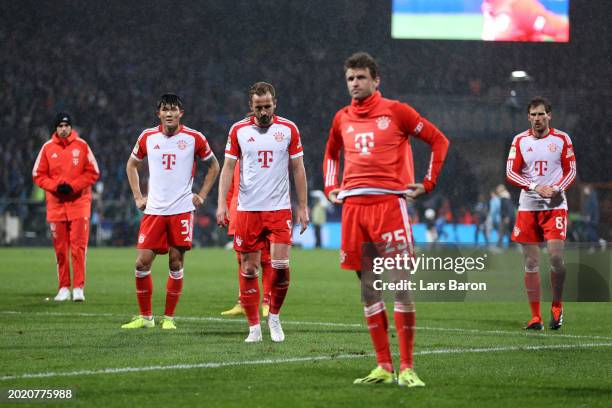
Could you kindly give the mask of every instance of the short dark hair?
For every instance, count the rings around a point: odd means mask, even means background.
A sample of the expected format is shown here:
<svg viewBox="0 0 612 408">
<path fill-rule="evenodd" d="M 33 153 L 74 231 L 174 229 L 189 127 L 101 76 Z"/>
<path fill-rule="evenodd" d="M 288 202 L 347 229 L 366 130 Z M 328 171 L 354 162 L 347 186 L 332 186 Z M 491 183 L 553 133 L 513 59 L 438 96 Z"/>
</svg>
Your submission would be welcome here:
<svg viewBox="0 0 612 408">
<path fill-rule="evenodd" d="M 270 83 L 264 82 L 257 82 L 251 86 L 248 93 L 249 104 L 252 100 L 253 95 L 257 95 L 262 96 L 266 94 L 266 93 L 270 93 L 273 99 L 276 99 L 276 95 L 275 88 Z"/>
<path fill-rule="evenodd" d="M 369 54 L 365 52 L 357 52 L 352 55 L 345 61 L 344 68 L 345 72 L 349 69 L 354 69 L 359 68 L 361 69 L 368 68 L 372 78 L 376 78 L 380 76 L 380 69 L 377 61 Z"/>
<path fill-rule="evenodd" d="M 545 98 L 540 96 L 535 96 L 537 97 L 532 98 L 528 104 L 527 107 L 527 113 L 529 113 L 532 108 L 535 108 L 541 105 L 543 105 L 546 113 L 551 113 L 552 109 L 552 106 L 549 100 Z"/>
<path fill-rule="evenodd" d="M 169 93 L 165 94 L 164 94 L 158 99 L 157 104 L 157 110 L 159 111 L 162 107 L 163 106 L 175 106 L 179 108 L 181 110 L 183 110 L 182 99 L 181 101 L 180 97 L 175 94 Z"/>
</svg>

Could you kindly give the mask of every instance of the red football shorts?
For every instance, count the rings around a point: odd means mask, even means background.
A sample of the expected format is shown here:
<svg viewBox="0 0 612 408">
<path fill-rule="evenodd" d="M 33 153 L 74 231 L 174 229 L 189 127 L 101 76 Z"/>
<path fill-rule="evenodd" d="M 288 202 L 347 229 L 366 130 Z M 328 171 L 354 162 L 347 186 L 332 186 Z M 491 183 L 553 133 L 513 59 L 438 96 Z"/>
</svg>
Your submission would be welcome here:
<svg viewBox="0 0 612 408">
<path fill-rule="evenodd" d="M 563 209 L 553 209 L 555 210 L 535 211 L 518 211 L 516 222 L 512 234 L 512 240 L 519 243 L 538 243 L 550 240 L 566 240 L 567 218 L 567 210 Z"/>
<path fill-rule="evenodd" d="M 264 246 L 261 251 L 260 260 L 261 263 L 271 263 L 271 259 L 270 244 L 268 241 Z M 236 252 L 236 256 L 239 263 L 241 260 L 241 254 L 240 252 Z"/>
<path fill-rule="evenodd" d="M 137 246 L 138 249 L 149 249 L 159 254 L 167 253 L 169 246 L 188 250 L 192 248 L 193 228 L 193 212 L 187 212 L 185 213 L 170 215 L 153 215 L 145 214 L 141 221 Z"/>
<path fill-rule="evenodd" d="M 413 243 L 412 231 L 410 225 L 406 200 L 402 196 L 394 195 L 365 195 L 361 196 L 345 197 L 342 212 L 342 233 L 340 257 L 341 268 L 358 271 L 362 269 L 363 244 L 381 244 L 381 250 L 389 249 L 389 254 L 405 249 L 412 253 Z"/>
<path fill-rule="evenodd" d="M 254 252 L 263 249 L 268 243 L 266 242 L 291 245 L 292 241 L 292 213 L 290 209 L 270 211 L 238 211 L 236 219 L 236 228 L 234 238 L 234 249 L 239 252 Z"/>
</svg>

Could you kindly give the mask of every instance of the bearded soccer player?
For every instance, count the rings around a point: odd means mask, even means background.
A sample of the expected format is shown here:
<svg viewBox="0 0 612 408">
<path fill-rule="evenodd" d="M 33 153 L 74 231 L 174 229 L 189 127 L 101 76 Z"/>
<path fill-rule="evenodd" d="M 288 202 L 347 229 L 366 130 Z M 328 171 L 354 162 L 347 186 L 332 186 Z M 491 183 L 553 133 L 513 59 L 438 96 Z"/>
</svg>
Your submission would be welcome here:
<svg viewBox="0 0 612 408">
<path fill-rule="evenodd" d="M 166 299 L 164 317 L 161 322 L 162 329 L 176 329 L 174 318 L 175 309 L 182 291 L 185 252 L 192 247 L 193 217 L 195 209 L 203 204 L 219 172 L 219 165 L 206 139 L 203 134 L 180 123 L 184 112 L 181 99 L 175 94 L 163 94 L 157 104 L 157 115 L 161 122 L 159 126 L 144 130 L 139 137 L 127 163 L 126 170 L 136 206 L 145 213 L 141 221 L 137 247 L 138 252 L 135 269 L 137 298 L 141 314 L 121 327 L 125 329 L 151 328 L 155 326 L 152 310 L 152 299 L 153 285 L 151 275 L 151 266 L 157 254 L 169 253 L 169 275 L 166 286 Z M 191 192 L 198 157 L 206 165 L 207 171 L 203 184 L 198 193 Z M 140 188 L 138 169 L 144 157 L 148 158 L 149 181 L 148 194 L 144 197 Z"/>
<path fill-rule="evenodd" d="M 576 178 L 576 161 L 571 140 L 568 134 L 550 126 L 552 115 L 552 106 L 546 98 L 536 97 L 529 102 L 527 110 L 531 128 L 515 136 L 508 156 L 506 172 L 508 182 L 522 189 L 520 196 L 518 214 L 511 238 L 522 245 L 524 258 L 525 272 L 524 280 L 532 315 L 525 329 L 532 330 L 544 330 L 540 307 L 539 245 L 546 240 L 551 269 L 550 273 L 553 295 L 549 328 L 553 330 L 559 329 L 563 323 L 563 312 L 562 295 L 566 270 L 563 259 L 564 241 L 566 237 L 568 207 L 565 192 Z"/>
<path fill-rule="evenodd" d="M 567 42 L 569 38 L 569 23 L 567 19 L 548 10 L 537 0 L 484 0 L 482 4 L 483 24 L 482 39 L 489 41 L 544 41 L 549 40 L 561 42 Z"/>
<path fill-rule="evenodd" d="M 71 260 L 74 277 L 72 297 L 73 301 L 85 301 L 84 291 L 86 270 L 86 256 L 89 236 L 91 205 L 91 186 L 100 176 L 98 165 L 91 149 L 72 127 L 71 117 L 66 113 L 59 113 L 54 121 L 55 131 L 48 142 L 43 145 L 33 168 L 33 179 L 38 186 L 45 190 L 47 209 L 46 217 L 51 229 L 56 257 L 59 289 L 54 301 L 65 301 L 71 299 L 70 289 L 71 285 L 70 266 Z"/>
<path fill-rule="evenodd" d="M 272 268 L 270 254 L 270 247 L 269 242 L 262 248 L 261 259 L 262 285 L 263 286 L 262 315 L 265 319 L 269 314 L 271 290 L 271 283 L 270 279 L 272 274 Z M 227 196 L 226 202 L 229 208 L 230 216 L 228 227 L 228 235 L 232 236 L 235 235 L 235 227 L 237 214 L 238 198 L 238 194 L 240 182 L 240 166 L 236 165 L 231 186 Z M 245 311 L 240 302 L 240 294 L 239 292 L 237 302 L 232 308 L 222 312 L 221 316 L 231 316 L 244 315 Z M 236 252 L 238 264 L 238 275 L 241 271 L 241 257 L 239 252 Z"/>
<path fill-rule="evenodd" d="M 362 270 L 362 245 L 366 243 L 387 243 L 396 247 L 412 248 L 412 237 L 406 198 L 413 199 L 433 190 L 447 153 L 449 141 L 437 128 L 407 104 L 384 98 L 378 89 L 380 84 L 379 67 L 375 59 L 367 53 L 359 52 L 348 58 L 344 66 L 346 83 L 352 100 L 351 104 L 339 110 L 334 117 L 327 144 L 323 166 L 325 192 L 330 201 L 336 204 L 343 204 L 342 221 L 341 268 L 355 271 L 361 281 L 365 315 L 379 365 L 365 377 L 354 380 L 354 384 L 393 383 L 395 378 L 387 331 L 388 319 L 380 291 L 370 290 L 363 280 L 371 271 Z M 413 370 L 413 349 L 415 330 L 415 307 L 407 291 L 396 291 L 395 295 L 394 316 L 400 352 L 400 370 L 397 380 L 399 385 L 412 387 L 425 385 Z M 432 150 L 428 172 L 422 183 L 415 183 L 410 138 L 415 137 L 429 144 Z M 341 186 L 337 180 L 342 151 L 344 155 L 344 169 Z"/>
<path fill-rule="evenodd" d="M 292 168 L 298 201 L 296 219 L 301 226 L 301 233 L 305 231 L 309 222 L 307 208 L 307 183 L 303 160 L 303 151 L 297 126 L 292 122 L 274 114 L 276 107 L 276 96 L 274 87 L 264 81 L 253 84 L 249 92 L 249 104 L 253 115 L 236 123 L 231 127 L 225 153 L 225 160 L 221 174 L 218 200 L 217 223 L 225 227 L 230 216 L 226 200 L 238 159 L 240 168 L 240 178 L 234 247 L 241 257 L 241 271 L 239 276 L 240 302 L 245 310 L 249 326 L 249 335 L 244 341 L 248 343 L 263 341 L 259 317 L 259 307 L 260 295 L 258 277 L 262 248 L 270 241 L 271 262 L 273 271 L 270 306 L 268 321 L 272 342 L 283 342 L 285 337 L 280 321 L 279 316 L 290 282 L 289 260 L 292 228 L 292 215 L 289 191 L 289 169 Z"/>
</svg>

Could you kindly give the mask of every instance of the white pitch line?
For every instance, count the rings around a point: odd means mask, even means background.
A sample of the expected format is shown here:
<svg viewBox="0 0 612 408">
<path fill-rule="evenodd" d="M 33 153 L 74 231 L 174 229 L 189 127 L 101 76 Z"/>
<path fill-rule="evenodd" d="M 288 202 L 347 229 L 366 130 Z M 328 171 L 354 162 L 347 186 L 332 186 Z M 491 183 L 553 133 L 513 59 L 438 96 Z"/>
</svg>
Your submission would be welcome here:
<svg viewBox="0 0 612 408">
<path fill-rule="evenodd" d="M 152 371 L 175 370 L 205 369 L 252 365 L 265 365 L 301 362 L 326 361 L 340 359 L 355 359 L 374 356 L 371 354 L 344 354 L 335 356 L 319 356 L 278 359 L 271 359 L 223 362 L 213 362 L 193 364 L 160 365 L 140 367 L 127 367 L 109 368 L 94 370 L 83 370 L 67 372 L 55 372 L 29 373 L 0 377 L 0 381 L 39 378 L 86 376 L 104 374 L 116 374 Z M 424 355 L 477 353 L 543 350 L 612 347 L 612 343 L 587 343 L 571 345 L 567 344 L 530 346 L 511 346 L 484 348 L 452 349 L 437 349 L 418 351 L 413 355 Z"/>
<path fill-rule="evenodd" d="M 611 336 L 589 335 L 579 335 L 565 334 L 556 332 L 551 334 L 519 330 L 515 331 L 491 330 L 470 329 L 462 328 L 452 328 L 421 326 L 417 326 L 418 330 L 439 331 L 480 334 L 507 335 L 525 337 L 535 337 L 539 338 L 550 337 L 582 339 L 612 340 Z M 123 315 L 105 313 L 73 313 L 51 312 L 30 312 L 8 311 L 0 311 L 0 314 L 13 315 L 38 315 L 68 317 L 108 317 L 127 318 Z M 366 327 L 362 324 L 352 323 L 322 322 L 316 322 L 283 320 L 283 325 L 304 325 L 313 326 L 342 327 L 361 328 Z M 207 321 L 227 323 L 244 323 L 246 319 L 225 318 L 194 316 L 177 316 L 176 320 L 201 321 Z"/>
</svg>

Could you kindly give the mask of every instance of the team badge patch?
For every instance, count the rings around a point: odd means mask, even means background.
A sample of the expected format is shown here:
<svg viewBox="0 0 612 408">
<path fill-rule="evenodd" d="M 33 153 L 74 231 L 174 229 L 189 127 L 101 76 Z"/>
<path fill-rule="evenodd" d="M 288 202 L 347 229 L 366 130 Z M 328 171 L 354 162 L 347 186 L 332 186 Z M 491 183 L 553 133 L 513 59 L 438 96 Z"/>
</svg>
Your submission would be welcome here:
<svg viewBox="0 0 612 408">
<path fill-rule="evenodd" d="M 548 146 L 549 151 L 552 152 L 556 152 L 558 148 L 556 144 L 552 143 L 551 142 Z"/>
<path fill-rule="evenodd" d="M 569 147 L 567 150 L 566 158 L 569 158 L 573 156 L 574 155 L 573 148 Z"/>
<path fill-rule="evenodd" d="M 513 233 L 515 237 L 518 237 L 521 231 L 519 227 L 515 226 L 513 229 Z"/>
<path fill-rule="evenodd" d="M 390 124 L 391 120 L 388 116 L 383 116 L 376 119 L 377 125 L 380 130 L 384 130 L 388 128 Z"/>
<path fill-rule="evenodd" d="M 79 149 L 76 149 L 72 150 L 72 156 L 74 157 L 78 157 L 80 155 L 80 151 Z"/>
<path fill-rule="evenodd" d="M 243 240 L 238 236 L 237 235 L 235 239 L 236 245 L 240 247 L 242 244 Z"/>
<path fill-rule="evenodd" d="M 138 243 L 140 243 L 140 244 L 144 243 L 145 239 L 145 234 L 140 234 L 138 238 Z"/>
<path fill-rule="evenodd" d="M 282 142 L 284 139 L 284 134 L 281 132 L 276 132 L 274 135 L 275 140 L 278 142 Z"/>
<path fill-rule="evenodd" d="M 177 143 L 178 149 L 183 150 L 187 147 L 187 142 L 183 140 L 179 140 Z"/>
<path fill-rule="evenodd" d="M 510 150 L 508 158 L 511 159 L 515 159 L 516 155 L 516 147 L 514 146 L 512 146 Z"/>
</svg>

